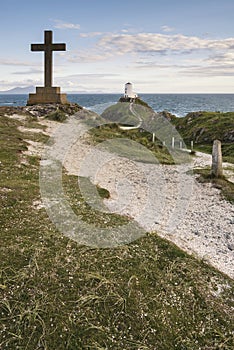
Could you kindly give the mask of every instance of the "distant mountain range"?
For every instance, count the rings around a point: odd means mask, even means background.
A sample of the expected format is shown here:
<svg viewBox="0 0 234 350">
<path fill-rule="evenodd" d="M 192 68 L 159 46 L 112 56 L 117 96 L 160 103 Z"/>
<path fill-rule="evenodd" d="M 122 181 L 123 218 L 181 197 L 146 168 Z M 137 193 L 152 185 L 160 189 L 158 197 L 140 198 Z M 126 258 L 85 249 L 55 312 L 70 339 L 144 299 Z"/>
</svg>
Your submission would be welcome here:
<svg viewBox="0 0 234 350">
<path fill-rule="evenodd" d="M 33 86 L 28 86 L 26 87 L 16 87 L 9 90 L 1 91 L 0 90 L 0 94 L 25 94 L 34 93 L 35 91 L 35 87 Z"/>
</svg>

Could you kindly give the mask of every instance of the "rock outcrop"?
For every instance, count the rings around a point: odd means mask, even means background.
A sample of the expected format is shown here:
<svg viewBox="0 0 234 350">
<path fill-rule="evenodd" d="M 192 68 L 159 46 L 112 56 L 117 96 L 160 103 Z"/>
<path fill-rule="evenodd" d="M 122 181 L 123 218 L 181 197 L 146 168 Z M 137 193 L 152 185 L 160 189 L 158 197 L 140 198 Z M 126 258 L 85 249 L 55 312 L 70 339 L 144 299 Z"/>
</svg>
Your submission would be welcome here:
<svg viewBox="0 0 234 350">
<path fill-rule="evenodd" d="M 37 117 L 46 117 L 56 112 L 64 115 L 65 117 L 73 114 L 83 109 L 82 107 L 75 103 L 71 104 L 47 104 L 27 106 L 13 107 L 9 107 L 1 106 L 0 109 L 0 114 L 3 115 L 23 114 L 32 116 Z"/>
</svg>

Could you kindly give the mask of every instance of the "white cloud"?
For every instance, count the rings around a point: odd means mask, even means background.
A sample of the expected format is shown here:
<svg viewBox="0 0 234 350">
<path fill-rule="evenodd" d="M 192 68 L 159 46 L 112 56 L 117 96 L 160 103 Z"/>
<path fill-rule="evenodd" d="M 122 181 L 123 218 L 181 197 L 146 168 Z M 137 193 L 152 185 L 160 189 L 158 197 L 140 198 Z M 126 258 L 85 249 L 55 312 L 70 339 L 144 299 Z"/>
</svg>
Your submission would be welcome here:
<svg viewBox="0 0 234 350">
<path fill-rule="evenodd" d="M 145 83 L 146 88 L 152 81 L 152 88 L 158 84 L 167 86 L 172 82 L 190 87 L 202 78 L 212 86 L 212 82 L 219 82 L 217 89 L 222 90 L 229 78 L 234 76 L 234 38 L 218 39 L 167 33 L 137 33 L 121 31 L 117 33 L 88 32 L 79 34 L 81 38 L 94 38 L 86 47 L 87 41 L 79 39 L 80 47 L 76 50 L 59 54 L 67 61 L 65 70 L 61 70 L 61 66 L 57 63 L 55 67 L 55 85 L 57 84 L 65 89 L 84 90 L 90 91 L 94 89 L 106 91 L 110 88 L 112 92 L 122 88 L 121 87 L 126 78 L 139 83 L 148 79 L 149 84 Z M 21 62 L 14 57 L 10 59 L 0 59 L 0 65 L 19 66 L 23 68 L 13 69 L 17 72 L 11 74 L 25 75 L 26 79 L 32 74 L 40 72 L 38 67 L 43 70 L 43 65 L 27 62 Z M 43 76 L 40 81 L 30 80 L 0 83 L 1 85 L 6 84 L 6 89 L 16 86 L 35 85 L 43 85 Z M 69 63 L 80 63 L 78 71 L 89 72 L 95 72 L 95 64 L 98 63 L 96 70 L 99 74 L 76 74 L 62 77 L 67 72 L 71 73 L 74 66 Z M 74 28 L 75 24 L 60 22 L 60 26 L 64 28 Z M 101 74 L 106 71 L 120 74 Z M 1 67 L 4 74 L 6 67 Z M 91 63 L 86 68 L 85 63 Z"/>
<path fill-rule="evenodd" d="M 102 49 L 118 52 L 123 54 L 127 53 L 140 52 L 162 53 L 169 52 L 184 52 L 188 53 L 197 50 L 226 50 L 234 47 L 234 38 L 222 39 L 223 40 L 206 39 L 194 36 L 187 36 L 180 34 L 172 35 L 149 33 L 140 33 L 136 34 L 117 34 L 107 35 L 101 38 L 99 42 L 98 41 L 98 46 Z"/>
<path fill-rule="evenodd" d="M 87 33 L 80 33 L 79 36 L 83 38 L 84 38 L 94 37 L 99 36 L 104 34 L 101 32 L 89 32 Z"/>
<path fill-rule="evenodd" d="M 175 28 L 165 25 L 163 26 L 161 26 L 161 30 L 164 32 L 172 32 L 176 29 Z"/>
<path fill-rule="evenodd" d="M 11 81 L 7 80 L 0 80 L 0 90 L 7 90 L 16 87 L 21 87 L 34 86 L 38 86 L 42 84 L 43 83 L 39 80 L 28 79 L 24 79 L 22 80 L 15 80 Z"/>
<path fill-rule="evenodd" d="M 186 76 L 190 75 L 217 76 L 233 74 L 232 62 L 234 61 L 234 38 L 216 39 L 201 38 L 196 36 L 188 36 L 180 34 L 139 33 L 135 34 L 125 33 L 115 34 L 117 33 L 105 33 L 96 42 L 93 46 L 88 49 L 70 52 L 66 55 L 66 59 L 70 62 L 89 63 L 108 61 L 113 63 L 116 59 L 123 57 L 127 57 L 123 64 L 125 68 L 127 67 L 129 72 L 140 69 L 140 71 L 154 69 L 165 74 L 171 74 L 171 72 Z"/>
<path fill-rule="evenodd" d="M 234 64 L 229 64 L 231 65 L 210 65 L 198 67 L 187 67 L 187 69 L 181 71 L 181 73 L 185 76 L 194 76 L 209 77 L 228 76 L 234 76 Z"/>
<path fill-rule="evenodd" d="M 57 77 L 57 81 L 58 80 L 61 82 L 69 82 L 70 86 L 72 84 L 76 84 L 78 80 L 79 82 L 82 81 L 82 83 L 91 82 L 96 82 L 99 80 L 103 80 L 111 78 L 114 78 L 120 75 L 116 74 L 104 73 L 89 73 L 91 74 L 85 73 L 84 74 L 80 74 L 70 75 L 62 77 Z"/>
<path fill-rule="evenodd" d="M 37 66 L 38 64 L 36 63 L 21 61 L 16 60 L 12 59 L 8 59 L 6 58 L 4 59 L 0 59 L 0 65 L 15 66 Z"/>
<path fill-rule="evenodd" d="M 234 49 L 233 51 L 229 51 L 224 53 L 219 53 L 212 55 L 209 57 L 208 57 L 206 61 L 211 64 L 215 63 L 216 65 L 217 63 L 224 64 L 232 64 L 234 61 Z"/>
<path fill-rule="evenodd" d="M 75 52 L 76 51 L 71 51 L 65 56 L 67 57 L 63 56 L 70 62 L 75 63 L 91 63 L 100 61 L 104 61 L 108 59 L 113 57 L 111 53 L 105 52 L 100 52 L 99 50 L 93 49 L 89 49 L 91 50 L 86 50 Z"/>
<path fill-rule="evenodd" d="M 18 75 L 24 75 L 28 74 L 26 75 L 35 74 L 41 73 L 43 72 L 42 68 L 40 69 L 32 69 L 34 68 L 30 69 L 27 71 L 20 71 L 14 72 L 11 74 Z"/>
<path fill-rule="evenodd" d="M 63 20 L 53 20 L 55 23 L 54 27 L 58 29 L 80 29 L 80 25 L 78 24 L 71 23 L 62 21 Z"/>
<path fill-rule="evenodd" d="M 85 74 L 78 74 L 55 78 L 55 84 L 62 87 L 64 92 L 66 90 L 78 91 L 99 92 L 103 91 L 108 92 L 112 92 L 110 90 L 113 86 L 117 86 L 120 91 L 121 87 L 122 79 L 118 74 L 102 73 L 92 73 L 88 74 L 84 73 Z M 108 81 L 108 84 L 105 82 Z M 117 84 L 116 82 L 117 79 Z"/>
</svg>

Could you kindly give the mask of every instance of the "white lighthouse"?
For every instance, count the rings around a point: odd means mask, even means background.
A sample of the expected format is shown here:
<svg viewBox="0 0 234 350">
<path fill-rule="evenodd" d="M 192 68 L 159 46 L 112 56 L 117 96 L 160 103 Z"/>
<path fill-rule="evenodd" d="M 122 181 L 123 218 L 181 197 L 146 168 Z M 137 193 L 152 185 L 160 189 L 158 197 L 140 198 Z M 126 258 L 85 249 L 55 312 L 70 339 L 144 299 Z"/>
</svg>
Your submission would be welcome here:
<svg viewBox="0 0 234 350">
<path fill-rule="evenodd" d="M 124 97 L 127 98 L 136 98 L 137 96 L 138 95 L 134 92 L 133 91 L 133 87 L 132 83 L 129 82 L 125 84 L 125 88 Z"/>
</svg>

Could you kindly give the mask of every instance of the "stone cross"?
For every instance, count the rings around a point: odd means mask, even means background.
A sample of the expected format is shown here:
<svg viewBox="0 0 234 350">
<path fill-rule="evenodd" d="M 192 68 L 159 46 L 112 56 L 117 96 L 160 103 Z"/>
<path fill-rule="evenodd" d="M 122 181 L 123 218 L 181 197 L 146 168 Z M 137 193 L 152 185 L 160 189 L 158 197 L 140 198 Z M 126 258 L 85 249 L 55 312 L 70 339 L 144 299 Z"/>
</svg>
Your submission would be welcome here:
<svg viewBox="0 0 234 350">
<path fill-rule="evenodd" d="M 222 177 L 223 175 L 222 163 L 222 159 L 221 142 L 218 140 L 214 140 L 213 144 L 212 153 L 212 165 L 211 174 L 216 177 Z"/>
<path fill-rule="evenodd" d="M 52 40 L 52 31 L 44 31 L 44 44 L 31 44 L 31 51 L 43 51 L 45 52 L 44 59 L 44 81 L 45 87 L 52 87 L 52 55 L 53 51 L 66 51 L 66 44 L 62 43 L 53 43 Z"/>
</svg>

